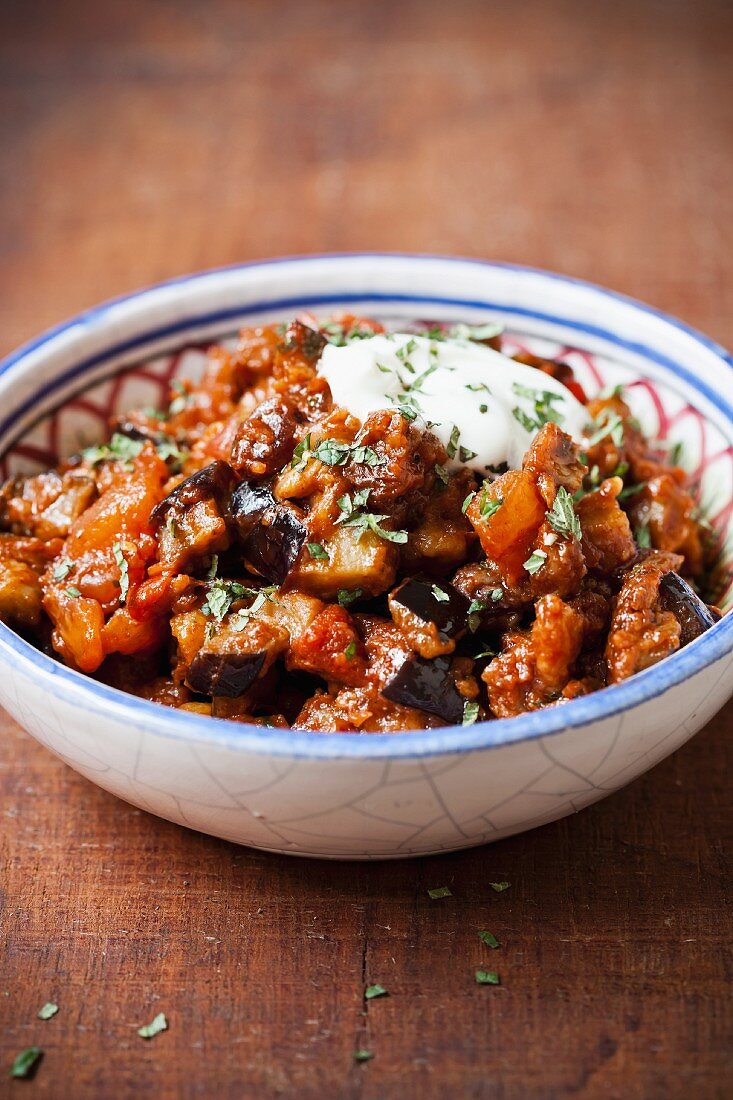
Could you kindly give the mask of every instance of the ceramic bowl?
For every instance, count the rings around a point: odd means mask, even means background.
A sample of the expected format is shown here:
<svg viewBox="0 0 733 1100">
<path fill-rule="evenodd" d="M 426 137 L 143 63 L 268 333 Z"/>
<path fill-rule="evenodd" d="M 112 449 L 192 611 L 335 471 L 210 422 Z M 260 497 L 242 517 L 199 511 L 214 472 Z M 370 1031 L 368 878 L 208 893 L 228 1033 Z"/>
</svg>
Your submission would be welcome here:
<svg viewBox="0 0 733 1100">
<path fill-rule="evenodd" d="M 620 685 L 540 712 L 482 724 L 398 735 L 324 735 L 257 728 L 173 711 L 96 683 L 47 657 L 0 624 L 0 701 L 28 731 L 81 774 L 127 801 L 165 818 L 242 844 L 298 855 L 358 859 L 405 857 L 483 844 L 580 810 L 632 780 L 687 741 L 722 706 L 733 690 L 733 616 L 729 615 L 685 649 Z M 711 341 L 659 312 L 599 287 L 540 271 L 461 259 L 387 255 L 348 255 L 283 259 L 194 275 L 138 292 L 84 313 L 30 343 L 0 365 L 0 452 L 5 475 L 39 468 L 102 437 L 110 413 L 163 400 L 172 376 L 198 373 L 207 343 L 231 336 L 242 324 L 286 318 L 304 311 L 325 315 L 344 308 L 377 316 L 393 325 L 406 320 L 502 321 L 513 345 L 566 358 L 591 393 L 608 383 L 625 382 L 635 412 L 650 435 L 682 444 L 683 461 L 699 485 L 701 505 L 722 536 L 726 563 L 733 547 L 733 375 L 731 359 Z M 726 610 L 733 602 L 730 589 L 719 597 Z"/>
</svg>

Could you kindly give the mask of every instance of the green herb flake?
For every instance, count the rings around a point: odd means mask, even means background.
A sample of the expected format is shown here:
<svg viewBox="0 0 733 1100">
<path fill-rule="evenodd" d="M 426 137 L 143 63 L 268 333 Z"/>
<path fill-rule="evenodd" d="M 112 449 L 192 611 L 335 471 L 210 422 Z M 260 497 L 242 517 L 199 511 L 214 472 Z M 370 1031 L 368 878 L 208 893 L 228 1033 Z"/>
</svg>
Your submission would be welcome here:
<svg viewBox="0 0 733 1100">
<path fill-rule="evenodd" d="M 306 545 L 311 558 L 318 560 L 330 561 L 329 556 L 326 550 L 322 544 L 313 542 L 308 542 Z"/>
<path fill-rule="evenodd" d="M 646 481 L 635 484 L 625 486 L 618 495 L 618 500 L 625 500 L 637 494 L 647 487 L 648 483 L 649 482 Z"/>
<path fill-rule="evenodd" d="M 42 1020 L 48 1020 L 55 1016 L 59 1010 L 59 1008 L 57 1004 L 47 1001 L 37 1013 L 37 1017 Z"/>
<path fill-rule="evenodd" d="M 536 550 L 531 555 L 523 564 L 523 568 L 532 575 L 538 572 L 543 565 L 547 558 L 547 553 L 542 550 Z"/>
<path fill-rule="evenodd" d="M 124 554 L 120 543 L 116 542 L 112 547 L 115 561 L 120 570 L 120 579 L 119 583 L 122 603 L 126 601 L 129 589 L 129 566 Z"/>
<path fill-rule="evenodd" d="M 479 407 L 479 411 L 483 414 L 487 413 L 488 411 L 488 405 L 486 404 L 481 404 Z"/>
<path fill-rule="evenodd" d="M 82 458 L 93 466 L 109 461 L 121 461 L 128 464 L 141 453 L 144 445 L 143 441 L 132 439 L 120 433 L 114 433 L 111 438 L 109 444 L 87 448 L 81 451 Z"/>
<path fill-rule="evenodd" d="M 490 596 L 492 602 L 498 602 L 503 598 L 504 594 L 504 590 L 501 588 L 496 588 L 491 591 Z"/>
<path fill-rule="evenodd" d="M 476 494 L 476 492 L 472 490 L 466 497 L 463 502 L 461 512 L 465 515 L 472 501 Z"/>
<path fill-rule="evenodd" d="M 446 452 L 450 458 L 455 458 L 457 453 L 460 436 L 460 429 L 455 424 L 451 431 L 448 444 L 446 446 Z"/>
<path fill-rule="evenodd" d="M 63 590 L 66 596 L 73 599 L 77 599 L 81 597 L 81 591 L 75 586 L 70 586 Z"/>
<path fill-rule="evenodd" d="M 29 1078 L 40 1060 L 43 1055 L 43 1050 L 35 1045 L 20 1052 L 13 1061 L 9 1074 L 11 1078 Z"/>
<path fill-rule="evenodd" d="M 448 887 L 445 886 L 441 887 L 429 889 L 427 891 L 429 897 L 434 900 L 441 899 L 446 897 L 453 896 L 451 891 Z"/>
<path fill-rule="evenodd" d="M 478 325 L 471 325 L 460 323 L 455 325 L 448 330 L 447 338 L 452 339 L 460 339 L 469 340 L 475 342 L 483 342 L 494 338 L 503 332 L 503 326 L 497 323 L 491 322 Z"/>
<path fill-rule="evenodd" d="M 347 646 L 344 651 L 344 655 L 347 660 L 352 660 L 356 654 L 356 643 L 353 639 Z"/>
<path fill-rule="evenodd" d="M 499 893 L 503 892 L 510 887 L 510 883 L 506 881 L 501 881 L 499 882 L 490 882 L 489 884 L 495 892 Z"/>
<path fill-rule="evenodd" d="M 66 559 L 60 559 L 53 568 L 52 577 L 54 581 L 61 581 L 65 579 L 71 571 L 73 567 L 72 563 Z"/>
<path fill-rule="evenodd" d="M 291 469 L 303 469 L 311 455 L 311 436 L 309 432 L 294 448 L 291 464 Z"/>
<path fill-rule="evenodd" d="M 362 590 L 357 588 L 353 590 L 343 589 L 339 589 L 337 593 L 337 601 L 340 606 L 347 607 L 356 601 L 360 599 L 363 594 Z"/>
<path fill-rule="evenodd" d="M 650 549 L 652 545 L 650 529 L 647 523 L 636 526 L 634 533 L 636 542 L 639 548 Z"/>
<path fill-rule="evenodd" d="M 482 943 L 493 949 L 498 949 L 500 946 L 499 942 L 491 932 L 481 930 L 478 934 Z"/>
<path fill-rule="evenodd" d="M 486 971 L 478 968 L 475 973 L 475 979 L 478 984 L 484 984 L 497 986 L 501 984 L 499 976 L 497 972 Z"/>
<path fill-rule="evenodd" d="M 474 634 L 480 625 L 480 613 L 487 609 L 488 605 L 486 603 L 476 599 L 472 599 L 469 605 L 467 613 L 467 621 L 470 632 Z"/>
<path fill-rule="evenodd" d="M 389 995 L 387 989 L 380 984 L 376 983 L 366 987 L 364 995 L 366 1000 L 374 999 L 382 996 Z"/>
<path fill-rule="evenodd" d="M 555 532 L 569 539 L 576 539 L 580 541 L 582 534 L 580 521 L 574 509 L 572 497 L 564 486 L 559 486 L 552 507 L 547 513 L 547 520 Z"/>
<path fill-rule="evenodd" d="M 160 1033 L 168 1029 L 168 1023 L 164 1013 L 158 1013 L 150 1024 L 145 1025 L 139 1028 L 137 1033 L 142 1038 L 147 1040 L 151 1039 Z"/>
<path fill-rule="evenodd" d="M 588 446 L 593 447 L 608 435 L 616 447 L 622 446 L 624 438 L 624 423 L 619 414 L 605 408 L 591 424 L 589 428 L 594 429 L 593 433 L 588 439 Z"/>
<path fill-rule="evenodd" d="M 489 519 L 497 512 L 504 502 L 502 498 L 489 498 L 485 488 L 482 492 L 480 511 L 481 518 L 485 519 Z"/>
<path fill-rule="evenodd" d="M 341 497 L 337 502 L 341 514 L 335 523 L 354 529 L 357 543 L 368 529 L 383 540 L 398 544 L 405 544 L 409 538 L 406 530 L 393 531 L 380 527 L 381 522 L 389 517 L 385 514 L 378 514 L 367 512 L 362 510 L 368 499 L 371 489 L 366 489 L 355 493 L 353 499 L 347 494 Z"/>
<path fill-rule="evenodd" d="M 431 590 L 433 596 L 437 601 L 442 603 L 449 602 L 450 598 L 448 593 L 437 584 L 433 584 Z"/>
<path fill-rule="evenodd" d="M 375 1055 L 369 1050 L 361 1048 L 354 1051 L 352 1056 L 354 1061 L 359 1063 L 366 1062 L 372 1059 Z"/>
<path fill-rule="evenodd" d="M 676 466 L 680 465 L 683 452 L 683 442 L 679 441 L 673 444 L 668 453 L 668 460 L 671 465 Z"/>
<path fill-rule="evenodd" d="M 479 704 L 475 701 L 467 700 L 464 704 L 462 724 L 464 726 L 468 726 L 474 724 L 477 720 L 479 713 Z"/>
<path fill-rule="evenodd" d="M 448 485 L 450 476 L 449 471 L 447 466 L 437 463 L 434 466 L 434 471 L 439 483 L 443 487 Z"/>
</svg>

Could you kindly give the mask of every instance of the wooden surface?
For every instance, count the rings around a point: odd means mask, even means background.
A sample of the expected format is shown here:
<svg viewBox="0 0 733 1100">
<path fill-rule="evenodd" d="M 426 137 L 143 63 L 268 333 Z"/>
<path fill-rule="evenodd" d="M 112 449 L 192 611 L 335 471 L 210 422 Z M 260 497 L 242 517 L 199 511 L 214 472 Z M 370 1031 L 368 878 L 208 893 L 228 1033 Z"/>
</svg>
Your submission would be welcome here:
<svg viewBox="0 0 733 1100">
<path fill-rule="evenodd" d="M 91 786 L 41 749 L 8 719 L 0 720 L 0 1062 L 25 1046 L 40 1044 L 47 1053 L 33 1082 L 0 1080 L 0 1095 L 82 1100 L 137 1097 L 305 1098 L 717 1098 L 731 1095 L 731 789 L 733 709 L 729 708 L 683 750 L 624 791 L 578 816 L 483 850 L 415 862 L 362 866 L 301 862 L 243 850 L 153 819 Z M 508 4 L 483 2 L 195 3 L 131 0 L 124 4 L 6 0 L 0 7 L 0 351 L 105 296 L 196 268 L 278 253 L 368 248 L 446 251 L 526 262 L 603 282 L 650 301 L 732 345 L 733 9 L 729 3 L 630 0 Z M 163 1010 L 171 1028 L 146 1044 L 135 1031 Z M 502 987 L 478 987 L 472 974 L 479 965 L 501 972 Z M 370 981 L 385 984 L 392 996 L 364 1004 L 362 990 Z M 43 1023 L 34 1014 L 47 999 L 59 1002 L 59 1015 Z M 490 929 L 503 944 L 497 952 L 481 947 L 477 931 Z M 426 890 L 449 885 L 454 896 L 431 902 Z M 357 1046 L 374 1051 L 370 1063 L 352 1063 Z M 506 878 L 512 886 L 496 895 L 488 882 Z"/>
</svg>

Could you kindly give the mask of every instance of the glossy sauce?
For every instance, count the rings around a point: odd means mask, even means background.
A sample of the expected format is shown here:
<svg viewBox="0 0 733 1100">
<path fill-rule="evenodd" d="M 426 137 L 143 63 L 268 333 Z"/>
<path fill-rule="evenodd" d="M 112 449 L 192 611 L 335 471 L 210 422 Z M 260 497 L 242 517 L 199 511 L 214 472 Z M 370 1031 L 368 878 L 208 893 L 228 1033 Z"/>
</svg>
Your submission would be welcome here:
<svg viewBox="0 0 733 1100">
<path fill-rule="evenodd" d="M 363 422 L 370 413 L 392 406 L 401 408 L 420 427 L 428 426 L 446 447 L 453 469 L 465 464 L 482 473 L 506 463 L 509 468 L 519 468 L 525 451 L 543 423 L 552 419 L 579 442 L 582 438 L 582 430 L 588 419 L 585 409 L 562 383 L 485 346 L 468 340 L 439 340 L 402 333 L 391 333 L 352 341 L 344 346 L 325 346 L 317 371 L 327 381 L 336 404 L 345 408 Z"/>
</svg>

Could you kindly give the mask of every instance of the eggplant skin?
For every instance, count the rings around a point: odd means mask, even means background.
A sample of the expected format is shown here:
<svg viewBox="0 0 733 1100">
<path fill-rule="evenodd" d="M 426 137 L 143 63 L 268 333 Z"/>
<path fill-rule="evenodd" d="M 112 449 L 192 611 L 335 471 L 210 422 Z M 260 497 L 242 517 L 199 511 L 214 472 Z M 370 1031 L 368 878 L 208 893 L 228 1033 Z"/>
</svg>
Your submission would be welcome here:
<svg viewBox="0 0 733 1100">
<path fill-rule="evenodd" d="M 427 659 L 414 655 L 407 658 L 387 684 L 381 689 L 383 696 L 393 702 L 434 714 L 450 724 L 461 724 L 463 717 L 465 699 L 460 694 L 450 673 L 450 662 L 444 657 Z"/>
<path fill-rule="evenodd" d="M 232 698 L 241 696 L 254 682 L 263 666 L 266 655 L 264 651 L 252 654 L 225 654 L 202 651 L 198 653 L 190 665 L 186 679 L 188 684 L 194 691 L 211 696 L 223 696 Z"/>
<path fill-rule="evenodd" d="M 717 621 L 716 617 L 685 580 L 674 572 L 669 572 L 662 577 L 659 590 L 661 608 L 673 614 L 681 625 L 680 645 L 684 646 L 708 630 Z"/>
<path fill-rule="evenodd" d="M 183 510 L 206 500 L 214 500 L 224 516 L 228 507 L 228 501 L 236 481 L 236 475 L 227 463 L 217 460 L 185 479 L 152 510 L 150 518 L 151 525 L 158 525 L 164 521 L 169 511 L 174 508 Z"/>
<path fill-rule="evenodd" d="M 390 595 L 390 601 L 399 604 L 421 621 L 427 623 L 434 623 L 439 632 L 447 638 L 454 638 L 468 628 L 468 599 L 452 585 L 446 582 L 433 582 L 415 578 L 410 578 L 397 587 Z M 436 590 L 449 598 L 440 600 L 435 594 Z"/>
<path fill-rule="evenodd" d="M 297 559 L 308 531 L 293 507 L 276 502 L 268 486 L 240 482 L 231 497 L 231 516 L 243 556 L 248 565 L 267 581 L 279 585 L 284 582 Z"/>
</svg>

